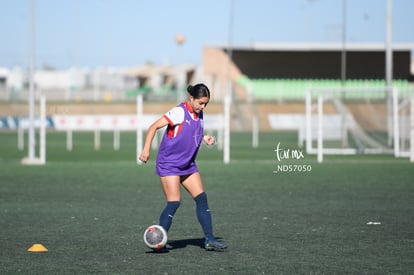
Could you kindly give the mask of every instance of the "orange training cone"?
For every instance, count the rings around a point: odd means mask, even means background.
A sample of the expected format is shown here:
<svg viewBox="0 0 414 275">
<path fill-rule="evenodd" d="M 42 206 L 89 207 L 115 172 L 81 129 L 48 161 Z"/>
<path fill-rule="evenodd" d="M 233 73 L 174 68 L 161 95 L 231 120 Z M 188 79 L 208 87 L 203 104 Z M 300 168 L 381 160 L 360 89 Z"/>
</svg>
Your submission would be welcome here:
<svg viewBox="0 0 414 275">
<path fill-rule="evenodd" d="M 41 244 L 35 244 L 31 246 L 27 251 L 32 252 L 48 252 L 48 249 Z"/>
</svg>

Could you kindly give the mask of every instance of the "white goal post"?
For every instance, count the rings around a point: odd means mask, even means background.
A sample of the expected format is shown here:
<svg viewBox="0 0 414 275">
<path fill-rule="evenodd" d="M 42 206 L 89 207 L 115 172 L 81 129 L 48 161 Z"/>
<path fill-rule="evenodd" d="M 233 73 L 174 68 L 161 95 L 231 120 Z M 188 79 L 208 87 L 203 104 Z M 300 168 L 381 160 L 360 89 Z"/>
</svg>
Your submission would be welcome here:
<svg viewBox="0 0 414 275">
<path fill-rule="evenodd" d="M 377 87 L 312 87 L 307 90 L 306 97 L 306 128 L 306 150 L 308 154 L 317 154 L 318 163 L 323 161 L 323 155 L 331 154 L 335 155 L 344 154 L 392 154 L 396 157 L 408 157 L 413 158 L 412 147 L 414 141 L 413 132 L 413 112 L 406 107 L 403 116 L 399 102 L 399 97 L 397 88 Z M 408 104 L 407 99 L 403 99 L 404 106 Z M 407 142 L 408 137 L 410 132 L 409 142 Z M 411 113 L 409 117 L 406 112 Z M 404 150 L 400 150 L 402 145 Z"/>
<path fill-rule="evenodd" d="M 405 99 L 399 104 L 398 109 L 399 118 L 400 124 L 400 130 L 399 128 L 400 133 L 399 138 L 400 138 L 399 155 L 401 157 L 408 157 L 410 160 L 410 162 L 414 162 L 414 94 L 410 97 Z"/>
<path fill-rule="evenodd" d="M 47 125 L 46 110 L 46 98 L 42 95 L 40 99 L 39 112 L 39 118 L 35 118 L 32 122 L 30 119 L 26 120 L 21 120 L 18 126 L 17 132 L 18 134 L 18 146 L 21 151 L 24 147 L 24 130 L 30 127 L 37 128 L 39 129 L 39 157 L 33 156 L 35 157 L 29 157 L 31 156 L 26 157 L 21 160 L 21 164 L 26 165 L 46 165 L 46 129 Z"/>
</svg>

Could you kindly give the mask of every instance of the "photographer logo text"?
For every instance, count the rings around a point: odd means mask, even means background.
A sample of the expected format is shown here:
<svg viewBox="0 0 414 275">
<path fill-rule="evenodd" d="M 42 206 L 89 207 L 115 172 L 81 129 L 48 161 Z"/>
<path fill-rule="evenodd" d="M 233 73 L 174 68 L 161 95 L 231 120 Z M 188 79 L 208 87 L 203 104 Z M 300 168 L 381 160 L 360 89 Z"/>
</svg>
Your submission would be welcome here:
<svg viewBox="0 0 414 275">
<path fill-rule="evenodd" d="M 282 148 L 280 142 L 279 142 L 276 147 L 275 151 L 276 159 L 278 163 L 276 168 L 277 169 L 272 172 L 274 173 L 299 172 L 310 172 L 312 169 L 311 165 L 307 164 L 285 164 L 279 163 L 285 160 L 300 160 L 305 158 L 303 151 L 304 150 L 296 149 Z"/>
</svg>

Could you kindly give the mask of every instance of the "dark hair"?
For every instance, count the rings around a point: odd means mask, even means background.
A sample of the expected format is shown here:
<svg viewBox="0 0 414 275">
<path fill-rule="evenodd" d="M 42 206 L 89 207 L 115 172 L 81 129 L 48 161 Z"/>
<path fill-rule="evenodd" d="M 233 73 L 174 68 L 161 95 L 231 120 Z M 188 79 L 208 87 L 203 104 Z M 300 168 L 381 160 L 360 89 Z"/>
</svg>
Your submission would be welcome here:
<svg viewBox="0 0 414 275">
<path fill-rule="evenodd" d="M 193 85 L 195 86 L 190 85 L 187 87 L 187 91 L 193 98 L 198 99 L 204 97 L 208 97 L 210 100 L 210 92 L 207 86 L 205 85 L 200 83 L 200 84 Z"/>
</svg>

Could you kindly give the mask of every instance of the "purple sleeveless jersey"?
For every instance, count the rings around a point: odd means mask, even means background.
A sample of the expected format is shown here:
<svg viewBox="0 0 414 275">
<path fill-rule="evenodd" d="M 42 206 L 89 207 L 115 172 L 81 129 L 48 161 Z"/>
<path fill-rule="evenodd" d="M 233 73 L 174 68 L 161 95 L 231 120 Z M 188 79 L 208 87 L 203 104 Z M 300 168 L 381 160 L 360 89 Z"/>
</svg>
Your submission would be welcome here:
<svg viewBox="0 0 414 275">
<path fill-rule="evenodd" d="M 192 113 L 191 115 L 183 102 L 179 106 L 184 109 L 184 119 L 181 130 L 175 137 L 170 137 L 167 132 L 172 125 L 168 125 L 161 142 L 156 161 L 156 174 L 160 176 L 173 176 L 171 175 L 179 176 L 188 175 L 199 171 L 198 170 L 195 161 L 197 154 L 203 138 L 203 113 L 200 112 L 197 119 L 194 119 Z"/>
</svg>

